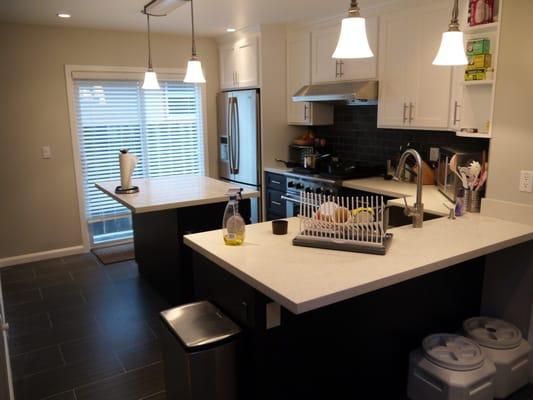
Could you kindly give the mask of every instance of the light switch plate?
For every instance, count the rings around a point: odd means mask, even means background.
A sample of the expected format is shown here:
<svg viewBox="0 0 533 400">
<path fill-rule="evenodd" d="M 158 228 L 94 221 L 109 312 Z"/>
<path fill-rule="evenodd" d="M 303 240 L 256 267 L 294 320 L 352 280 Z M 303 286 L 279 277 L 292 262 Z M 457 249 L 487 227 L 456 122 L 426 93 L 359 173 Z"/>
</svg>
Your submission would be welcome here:
<svg viewBox="0 0 533 400">
<path fill-rule="evenodd" d="M 431 147 L 430 150 L 430 161 L 438 161 L 440 152 L 439 148 L 435 147 Z"/>
<path fill-rule="evenodd" d="M 49 146 L 43 146 L 41 149 L 42 158 L 44 159 L 48 159 L 52 158 L 51 147 Z"/>
<path fill-rule="evenodd" d="M 520 177 L 519 190 L 522 192 L 533 193 L 533 171 L 526 171 L 524 170 L 520 172 Z"/>
</svg>

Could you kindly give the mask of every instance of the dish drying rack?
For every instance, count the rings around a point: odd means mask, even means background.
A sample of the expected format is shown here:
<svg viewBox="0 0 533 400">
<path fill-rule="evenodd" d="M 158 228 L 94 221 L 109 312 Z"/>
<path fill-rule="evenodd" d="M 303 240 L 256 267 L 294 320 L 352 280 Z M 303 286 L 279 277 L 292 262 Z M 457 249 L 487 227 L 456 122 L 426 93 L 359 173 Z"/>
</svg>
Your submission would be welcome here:
<svg viewBox="0 0 533 400">
<path fill-rule="evenodd" d="M 390 245 L 393 235 L 387 232 L 389 210 L 384 201 L 383 196 L 330 196 L 300 192 L 300 213 L 298 217 L 300 221 L 300 232 L 293 240 L 293 245 L 354 252 L 358 252 L 381 255 L 385 255 Z"/>
</svg>

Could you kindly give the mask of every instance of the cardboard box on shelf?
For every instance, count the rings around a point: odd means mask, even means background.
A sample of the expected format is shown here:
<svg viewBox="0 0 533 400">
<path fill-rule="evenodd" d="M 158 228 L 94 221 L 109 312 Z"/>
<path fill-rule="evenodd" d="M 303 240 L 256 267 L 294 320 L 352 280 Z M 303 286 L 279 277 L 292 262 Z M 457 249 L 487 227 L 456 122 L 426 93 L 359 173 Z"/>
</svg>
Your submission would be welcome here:
<svg viewBox="0 0 533 400">
<path fill-rule="evenodd" d="M 487 79 L 486 70 L 484 69 L 475 69 L 473 70 L 469 70 L 465 71 L 465 78 L 464 76 L 465 81 L 470 81 L 485 80 Z"/>
<path fill-rule="evenodd" d="M 483 38 L 479 39 L 473 39 L 468 41 L 466 47 L 466 53 L 468 56 L 486 54 L 490 53 L 490 40 L 486 38 Z"/>
<path fill-rule="evenodd" d="M 466 68 L 468 70 L 473 70 L 490 68 L 491 64 L 492 58 L 490 54 L 480 54 L 478 55 L 468 56 L 469 63 Z"/>
</svg>

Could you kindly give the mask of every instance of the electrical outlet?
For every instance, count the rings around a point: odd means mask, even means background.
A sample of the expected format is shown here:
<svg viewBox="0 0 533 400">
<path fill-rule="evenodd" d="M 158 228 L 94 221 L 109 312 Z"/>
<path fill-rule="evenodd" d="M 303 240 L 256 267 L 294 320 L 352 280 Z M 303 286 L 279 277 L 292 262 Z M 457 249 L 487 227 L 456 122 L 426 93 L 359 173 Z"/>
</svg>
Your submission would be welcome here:
<svg viewBox="0 0 533 400">
<path fill-rule="evenodd" d="M 433 147 L 431 147 L 430 150 L 430 161 L 438 161 L 440 152 L 439 148 Z"/>
<path fill-rule="evenodd" d="M 41 149 L 42 158 L 44 159 L 48 159 L 52 158 L 51 147 L 49 146 L 43 146 Z"/>
<path fill-rule="evenodd" d="M 533 171 L 526 171 L 524 170 L 520 172 L 520 177 L 519 190 L 522 192 L 532 193 L 533 191 Z"/>
</svg>

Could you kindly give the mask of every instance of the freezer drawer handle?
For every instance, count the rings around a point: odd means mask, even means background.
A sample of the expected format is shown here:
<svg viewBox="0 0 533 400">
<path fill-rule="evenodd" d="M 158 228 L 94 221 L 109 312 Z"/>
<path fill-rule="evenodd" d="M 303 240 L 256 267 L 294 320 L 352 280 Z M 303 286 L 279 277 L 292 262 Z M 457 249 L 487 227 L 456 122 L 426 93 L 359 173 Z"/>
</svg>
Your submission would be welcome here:
<svg viewBox="0 0 533 400">
<path fill-rule="evenodd" d="M 271 183 L 278 185 L 281 185 L 281 182 L 275 180 L 271 180 Z"/>
<path fill-rule="evenodd" d="M 281 206 L 281 203 L 280 203 L 276 201 L 273 201 L 272 199 L 271 203 L 277 206 Z"/>
</svg>

